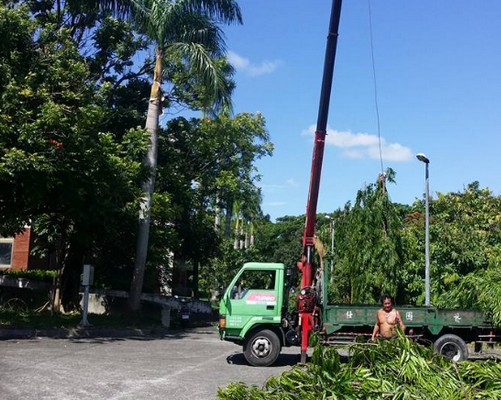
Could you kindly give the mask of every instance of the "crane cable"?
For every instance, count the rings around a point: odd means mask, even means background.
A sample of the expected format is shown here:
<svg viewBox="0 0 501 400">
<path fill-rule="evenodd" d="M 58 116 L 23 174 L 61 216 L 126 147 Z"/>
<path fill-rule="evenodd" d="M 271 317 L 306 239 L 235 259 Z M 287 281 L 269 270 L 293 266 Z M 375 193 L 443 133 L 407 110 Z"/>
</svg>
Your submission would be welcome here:
<svg viewBox="0 0 501 400">
<path fill-rule="evenodd" d="M 371 4 L 371 0 L 368 0 L 368 12 L 369 22 L 370 44 L 371 50 L 372 70 L 373 74 L 374 94 L 374 99 L 376 112 L 377 124 L 378 143 L 379 151 L 379 155 L 381 171 L 381 177 L 385 176 L 383 161 L 382 148 L 380 121 L 377 84 L 375 62 L 374 51 L 373 34 L 372 17 Z"/>
</svg>

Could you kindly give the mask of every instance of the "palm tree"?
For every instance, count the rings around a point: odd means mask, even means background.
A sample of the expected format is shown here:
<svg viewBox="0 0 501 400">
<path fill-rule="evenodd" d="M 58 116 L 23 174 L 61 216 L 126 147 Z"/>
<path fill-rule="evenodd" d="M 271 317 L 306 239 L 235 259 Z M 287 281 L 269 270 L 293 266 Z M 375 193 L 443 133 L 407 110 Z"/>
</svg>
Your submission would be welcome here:
<svg viewBox="0 0 501 400">
<path fill-rule="evenodd" d="M 151 171 L 142 188 L 143 193 L 139 218 L 139 227 L 133 276 L 129 300 L 129 308 L 135 313 L 139 308 L 147 256 L 151 211 L 157 159 L 157 146 L 159 119 L 162 112 L 163 93 L 161 88 L 163 72 L 163 65 L 166 55 L 175 54 L 182 57 L 192 74 L 196 75 L 204 84 L 207 98 L 214 109 L 231 107 L 231 86 L 227 83 L 225 73 L 219 68 L 216 59 L 225 54 L 225 44 L 218 24 L 241 23 L 242 19 L 239 7 L 235 0 L 132 0 L 131 15 L 143 32 L 155 42 L 155 65 L 146 121 L 146 129 L 150 135 L 150 145 L 143 164 Z"/>
</svg>

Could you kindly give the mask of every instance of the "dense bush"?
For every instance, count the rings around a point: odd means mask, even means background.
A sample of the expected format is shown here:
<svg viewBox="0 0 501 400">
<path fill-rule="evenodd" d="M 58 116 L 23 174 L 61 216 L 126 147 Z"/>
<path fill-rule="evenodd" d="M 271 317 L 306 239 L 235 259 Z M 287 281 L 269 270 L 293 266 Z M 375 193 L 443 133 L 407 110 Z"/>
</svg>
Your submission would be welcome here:
<svg viewBox="0 0 501 400">
<path fill-rule="evenodd" d="M 46 282 L 52 282 L 56 275 L 56 271 L 42 270 L 8 270 L 0 273 L 11 276 L 15 278 L 23 278 Z"/>
</svg>

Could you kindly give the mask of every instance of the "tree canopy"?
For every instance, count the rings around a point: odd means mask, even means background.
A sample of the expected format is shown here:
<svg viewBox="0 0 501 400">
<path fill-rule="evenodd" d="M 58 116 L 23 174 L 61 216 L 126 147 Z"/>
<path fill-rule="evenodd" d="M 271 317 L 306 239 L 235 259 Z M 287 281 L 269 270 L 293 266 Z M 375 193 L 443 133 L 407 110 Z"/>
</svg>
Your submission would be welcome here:
<svg viewBox="0 0 501 400">
<path fill-rule="evenodd" d="M 202 113 L 202 119 L 170 121 L 167 126 L 158 126 L 159 134 L 158 188 L 152 195 L 155 200 L 152 210 L 153 225 L 146 285 L 148 290 L 158 290 L 160 280 L 169 285 L 172 272 L 172 253 L 197 265 L 214 256 L 222 244 L 220 232 L 214 229 L 219 210 L 226 210 L 228 225 L 235 219 L 228 210 L 238 209 L 236 216 L 250 224 L 254 215 L 260 216 L 260 192 L 256 185 L 260 177 L 254 165 L 257 159 L 271 154 L 272 148 L 263 116 L 245 113 L 235 116 L 229 114 L 233 69 L 224 57 L 224 44 L 218 23 L 241 22 L 240 11 L 233 0 L 205 1 L 175 1 L 165 31 L 152 34 L 154 20 L 146 18 L 144 11 L 154 8 L 159 12 L 168 2 L 7 2 L 0 7 L 0 30 L 7 40 L 0 47 L 0 94 L 2 98 L 0 117 L 0 179 L 2 186 L 0 229 L 2 234 L 11 235 L 29 225 L 36 234 L 39 254 L 55 257 L 59 269 L 64 308 L 70 310 L 78 307 L 78 280 L 83 262 L 95 264 L 97 284 L 122 289 L 129 286 L 135 254 L 131 245 L 136 240 L 137 212 L 141 199 L 141 183 L 151 177 L 151 166 L 143 163 L 145 151 L 151 144 L 151 133 L 141 128 L 151 95 L 152 83 L 166 81 L 170 89 L 157 105 L 170 107 L 179 104 Z M 147 54 L 152 45 L 168 51 L 160 59 L 165 68 L 154 76 L 155 58 L 136 56 Z M 217 117 L 213 111 L 219 108 L 225 112 Z"/>
</svg>

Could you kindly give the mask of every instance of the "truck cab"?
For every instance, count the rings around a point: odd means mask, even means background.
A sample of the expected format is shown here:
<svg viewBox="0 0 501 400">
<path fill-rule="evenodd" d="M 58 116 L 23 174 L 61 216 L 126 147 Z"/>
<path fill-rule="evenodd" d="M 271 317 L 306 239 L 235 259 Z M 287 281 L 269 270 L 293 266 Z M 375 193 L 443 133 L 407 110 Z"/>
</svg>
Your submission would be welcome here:
<svg viewBox="0 0 501 400">
<path fill-rule="evenodd" d="M 220 303 L 219 331 L 221 339 L 243 345 L 243 352 L 246 359 L 251 365 L 264 366 L 273 364 L 278 356 L 282 346 L 291 344 L 286 338 L 286 333 L 290 329 L 284 317 L 287 311 L 287 271 L 283 263 L 256 263 L 245 263 L 236 275 L 225 292 Z"/>
</svg>

